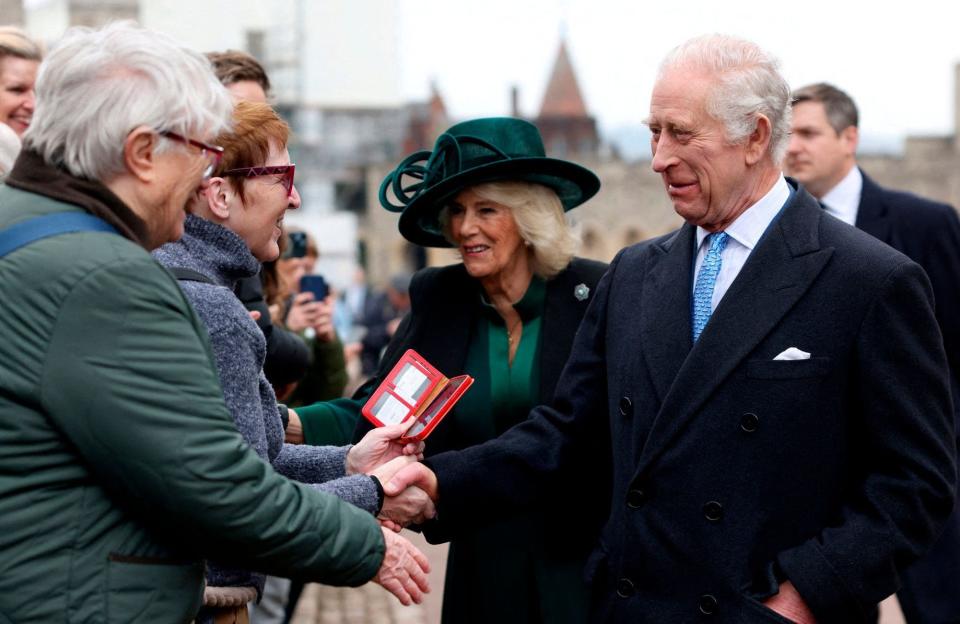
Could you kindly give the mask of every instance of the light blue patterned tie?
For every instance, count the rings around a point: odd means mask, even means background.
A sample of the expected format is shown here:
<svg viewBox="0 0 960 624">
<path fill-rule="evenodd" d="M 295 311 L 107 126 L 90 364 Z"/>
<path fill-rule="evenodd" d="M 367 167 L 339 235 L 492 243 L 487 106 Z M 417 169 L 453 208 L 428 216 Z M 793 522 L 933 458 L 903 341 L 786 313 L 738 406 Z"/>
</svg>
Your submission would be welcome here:
<svg viewBox="0 0 960 624">
<path fill-rule="evenodd" d="M 717 278 L 721 267 L 722 254 L 730 236 L 724 232 L 718 232 L 708 235 L 707 240 L 709 246 L 702 263 L 695 284 L 693 296 L 693 341 L 697 341 L 712 315 L 712 299 Z"/>
</svg>

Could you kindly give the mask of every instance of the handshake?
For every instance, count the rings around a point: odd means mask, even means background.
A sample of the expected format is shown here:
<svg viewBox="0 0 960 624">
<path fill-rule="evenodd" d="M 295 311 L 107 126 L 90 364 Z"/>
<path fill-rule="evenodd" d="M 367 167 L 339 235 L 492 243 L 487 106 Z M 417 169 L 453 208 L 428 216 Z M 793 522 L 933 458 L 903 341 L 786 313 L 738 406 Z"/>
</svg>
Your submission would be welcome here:
<svg viewBox="0 0 960 624">
<path fill-rule="evenodd" d="M 423 442 L 404 443 L 400 441 L 407 428 L 407 423 L 373 429 L 346 454 L 346 475 L 366 474 L 376 478 L 384 489 L 384 499 L 378 517 L 382 527 L 385 545 L 384 558 L 379 571 L 373 580 L 395 595 L 402 604 L 420 603 L 429 588 L 426 575 L 429 571 L 429 564 L 425 556 L 405 538 L 397 534 L 403 527 L 431 519 L 436 515 L 434 503 L 437 497 L 436 476 L 420 462 L 424 447 Z"/>
</svg>

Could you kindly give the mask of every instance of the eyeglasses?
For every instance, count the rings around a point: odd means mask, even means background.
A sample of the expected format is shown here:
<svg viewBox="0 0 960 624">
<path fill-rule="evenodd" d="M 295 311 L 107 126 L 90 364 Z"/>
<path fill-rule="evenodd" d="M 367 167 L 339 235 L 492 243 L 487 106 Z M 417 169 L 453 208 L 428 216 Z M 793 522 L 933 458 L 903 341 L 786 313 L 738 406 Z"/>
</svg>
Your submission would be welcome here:
<svg viewBox="0 0 960 624">
<path fill-rule="evenodd" d="M 283 175 L 282 183 L 287 192 L 288 198 L 292 193 L 294 184 L 295 164 L 257 167 L 248 167 L 232 169 L 222 173 L 223 176 L 254 177 L 269 175 Z"/>
<path fill-rule="evenodd" d="M 225 150 L 222 147 L 210 145 L 197 140 L 191 139 L 170 131 L 160 131 L 160 135 L 179 142 L 199 148 L 208 162 L 208 166 L 203 173 L 203 179 L 208 179 L 214 172 L 221 161 Z"/>
</svg>

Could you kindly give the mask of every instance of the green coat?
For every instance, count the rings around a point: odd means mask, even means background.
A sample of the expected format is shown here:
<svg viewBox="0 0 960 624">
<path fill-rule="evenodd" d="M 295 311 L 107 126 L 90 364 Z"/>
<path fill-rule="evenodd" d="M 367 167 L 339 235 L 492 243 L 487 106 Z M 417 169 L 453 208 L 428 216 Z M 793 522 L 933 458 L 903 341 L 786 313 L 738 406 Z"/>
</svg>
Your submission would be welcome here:
<svg viewBox="0 0 960 624">
<path fill-rule="evenodd" d="M 294 575 L 329 584 L 358 585 L 370 580 L 381 564 L 384 547 L 381 532 L 372 516 L 333 497 L 283 479 L 244 443 L 225 408 L 203 328 L 172 277 L 139 246 L 119 235 L 85 232 L 57 236 L 31 244 L 0 259 L 0 523 L 0 622 L 184 622 L 192 619 L 202 600 L 204 556 L 233 560 L 274 575 Z M 79 208 L 14 188 L 0 186 L 0 229 L 31 216 Z"/>
</svg>

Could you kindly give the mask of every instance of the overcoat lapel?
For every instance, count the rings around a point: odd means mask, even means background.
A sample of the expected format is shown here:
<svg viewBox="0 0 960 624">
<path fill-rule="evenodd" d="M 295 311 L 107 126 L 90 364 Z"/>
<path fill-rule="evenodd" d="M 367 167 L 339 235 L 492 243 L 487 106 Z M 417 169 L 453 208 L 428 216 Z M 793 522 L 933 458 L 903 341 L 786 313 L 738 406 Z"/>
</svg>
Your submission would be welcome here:
<svg viewBox="0 0 960 624">
<path fill-rule="evenodd" d="M 674 236 L 655 247 L 655 263 L 646 274 L 643 287 L 643 298 L 645 302 L 640 311 L 640 323 L 643 353 L 659 399 L 662 404 L 692 346 L 691 312 L 692 270 L 696 228 L 686 223 Z"/>
<path fill-rule="evenodd" d="M 641 456 L 638 472 L 648 465 L 692 419 L 711 395 L 763 338 L 767 336 L 809 288 L 829 260 L 833 249 L 820 249 L 818 231 L 821 210 L 815 199 L 800 189 L 794 195 L 779 218 L 760 242 L 719 304 L 706 328 L 683 362 L 660 408 Z M 672 329 L 664 337 L 678 339 Z M 656 349 L 661 350 L 669 347 L 659 344 Z M 672 310 L 676 303 L 669 303 Z"/>
<path fill-rule="evenodd" d="M 890 223 L 887 208 L 884 201 L 882 189 L 861 171 L 863 182 L 855 226 L 889 245 L 890 239 Z"/>
</svg>

